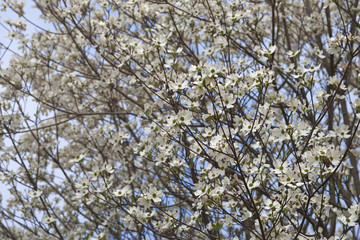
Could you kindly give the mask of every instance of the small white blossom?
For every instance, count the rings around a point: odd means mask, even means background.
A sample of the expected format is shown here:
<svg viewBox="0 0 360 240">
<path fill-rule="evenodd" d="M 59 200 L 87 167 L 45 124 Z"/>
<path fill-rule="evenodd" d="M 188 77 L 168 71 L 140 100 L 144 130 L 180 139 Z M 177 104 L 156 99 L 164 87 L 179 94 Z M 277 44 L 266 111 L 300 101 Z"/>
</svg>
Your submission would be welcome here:
<svg viewBox="0 0 360 240">
<path fill-rule="evenodd" d="M 43 192 L 40 190 L 36 190 L 38 191 L 29 191 L 28 195 L 29 195 L 30 198 L 37 198 L 41 196 Z"/>
<path fill-rule="evenodd" d="M 56 219 L 52 217 L 46 217 L 45 216 L 44 221 L 46 224 L 50 224 L 56 221 Z"/>
</svg>

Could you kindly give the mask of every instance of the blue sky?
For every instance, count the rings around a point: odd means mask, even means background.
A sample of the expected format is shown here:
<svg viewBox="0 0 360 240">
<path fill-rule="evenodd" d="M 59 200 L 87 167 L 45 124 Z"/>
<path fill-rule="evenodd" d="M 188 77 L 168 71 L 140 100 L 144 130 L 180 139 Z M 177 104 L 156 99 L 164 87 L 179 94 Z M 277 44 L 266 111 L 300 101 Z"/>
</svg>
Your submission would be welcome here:
<svg viewBox="0 0 360 240">
<path fill-rule="evenodd" d="M 15 52 L 19 52 L 18 45 L 16 41 L 12 41 L 6 37 L 8 33 L 9 27 L 5 23 L 5 21 L 10 19 L 15 20 L 20 17 L 15 13 L 9 9 L 5 12 L 0 12 L 0 40 L 1 44 L 0 53 L 0 70 L 6 68 L 13 54 L 11 51 Z M 25 12 L 25 18 L 43 27 L 48 27 L 44 21 L 39 18 L 41 13 L 39 10 L 32 7 L 34 5 L 32 1 L 27 0 L 24 8 Z M 6 204 L 6 200 L 11 196 L 7 190 L 7 186 L 1 183 L 0 182 L 0 186 L 2 198 L 2 205 Z M 28 22 L 23 18 L 25 20 L 27 27 L 26 36 L 30 37 L 32 33 L 36 32 L 38 30 L 35 26 Z M 28 102 L 26 112 L 36 111 L 35 110 L 36 105 L 29 101 Z M 5 144 L 10 144 L 10 140 L 5 140 Z M 7 52 L 4 46 L 12 50 Z M 1 93 L 1 87 L 0 90 Z"/>
<path fill-rule="evenodd" d="M 28 20 L 42 27 L 48 28 L 52 26 L 47 24 L 40 18 L 41 12 L 37 9 L 33 7 L 34 5 L 33 1 L 29 0 L 26 0 L 25 6 L 24 8 L 25 14 L 23 19 L 26 23 L 27 27 L 26 35 L 30 38 L 31 34 L 37 31 L 37 27 L 26 20 Z M 7 47 L 8 45 L 11 50 L 15 52 L 19 52 L 17 43 L 15 41 L 11 42 L 11 40 L 6 37 L 7 33 L 9 29 L 7 25 L 6 27 L 5 21 L 10 19 L 15 20 L 20 17 L 9 8 L 6 12 L 0 12 L 0 42 Z M 5 51 L 4 46 L 1 46 L 0 53 L 0 57 L 2 57 L 0 64 L 0 68 L 3 68 L 7 66 L 12 55 L 11 51 Z"/>
</svg>

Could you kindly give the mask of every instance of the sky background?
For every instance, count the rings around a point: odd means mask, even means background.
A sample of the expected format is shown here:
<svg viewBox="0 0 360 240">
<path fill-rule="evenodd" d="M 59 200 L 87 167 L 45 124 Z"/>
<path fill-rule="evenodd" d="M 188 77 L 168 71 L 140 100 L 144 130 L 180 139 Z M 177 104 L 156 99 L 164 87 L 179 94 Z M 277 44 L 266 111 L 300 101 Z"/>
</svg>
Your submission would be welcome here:
<svg viewBox="0 0 360 240">
<path fill-rule="evenodd" d="M 20 53 L 18 49 L 18 43 L 7 38 L 9 28 L 5 22 L 10 19 L 13 20 L 19 19 L 20 17 L 10 9 L 7 9 L 5 12 L 1 11 L 0 14 L 0 71 L 8 66 L 10 60 L 13 55 L 12 51 L 13 52 Z M 26 22 L 27 28 L 25 33 L 27 37 L 31 37 L 32 34 L 40 30 L 35 26 L 26 20 L 26 19 L 42 27 L 46 28 L 50 28 L 51 26 L 47 24 L 40 18 L 41 12 L 37 9 L 33 7 L 34 5 L 33 1 L 29 0 L 26 0 L 24 9 L 25 13 L 24 17 L 27 19 L 22 18 Z M 6 205 L 6 201 L 10 196 L 9 192 L 6 185 L 0 183 L 0 187 L 2 198 L 1 202 L 2 206 Z M 31 101 L 27 101 L 27 103 L 25 111 L 30 114 L 35 113 L 36 105 Z M 10 140 L 5 140 L 5 144 L 10 144 Z M 7 46 L 11 51 L 6 51 Z M 0 4 L 3 4 L 4 1 L 1 1 Z M 0 95 L 1 93 L 1 87 L 0 89 Z"/>
<path fill-rule="evenodd" d="M 41 13 L 38 9 L 33 7 L 35 5 L 32 0 L 26 0 L 25 2 L 24 13 L 25 11 L 24 17 L 20 17 L 14 12 L 10 9 L 7 9 L 4 13 L 4 11 L 0 12 L 0 41 L 1 45 L 0 54 L 1 59 L 0 66 L 2 69 L 7 66 L 12 55 L 11 51 L 5 51 L 4 46 L 9 48 L 13 51 L 19 53 L 18 46 L 16 41 L 11 42 L 11 40 L 7 38 L 9 27 L 5 25 L 5 21 L 10 19 L 12 20 L 21 19 L 25 21 L 27 26 L 27 29 L 25 33 L 27 37 L 32 36 L 30 35 L 40 30 L 33 24 L 35 24 L 44 28 L 47 29 L 51 28 L 51 25 L 48 24 L 40 18 Z M 4 4 L 5 1 L 1 1 L 0 4 Z M 30 22 L 26 21 L 29 20 Z"/>
</svg>

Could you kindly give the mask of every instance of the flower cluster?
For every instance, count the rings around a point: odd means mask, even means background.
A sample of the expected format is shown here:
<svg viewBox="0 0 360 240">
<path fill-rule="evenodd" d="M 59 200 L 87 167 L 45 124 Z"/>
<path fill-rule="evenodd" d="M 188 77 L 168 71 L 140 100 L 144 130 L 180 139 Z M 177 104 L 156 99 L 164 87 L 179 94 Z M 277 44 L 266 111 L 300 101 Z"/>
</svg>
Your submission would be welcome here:
<svg viewBox="0 0 360 240">
<path fill-rule="evenodd" d="M 36 0 L 43 21 L 50 23 L 50 28 L 42 27 L 33 33 L 27 33 L 27 27 L 38 22 L 28 23 L 24 4 L 17 0 L 7 0 L 2 2 L 2 11 L 12 11 L 20 19 L 7 19 L 3 25 L 9 29 L 7 37 L 18 44 L 18 51 L 4 43 L 4 54 L 11 50 L 16 53 L 0 72 L 0 134 L 0 180 L 10 194 L 0 207 L 1 223 L 0 239 L 292 239 L 359 239 L 359 213 L 360 191 L 359 159 L 360 91 L 359 79 L 360 27 L 357 20 L 357 1 L 316 1 L 312 0 L 274 1 L 214 1 L 176 0 L 158 1 L 134 0 L 125 1 L 95 0 L 68 1 Z"/>
</svg>

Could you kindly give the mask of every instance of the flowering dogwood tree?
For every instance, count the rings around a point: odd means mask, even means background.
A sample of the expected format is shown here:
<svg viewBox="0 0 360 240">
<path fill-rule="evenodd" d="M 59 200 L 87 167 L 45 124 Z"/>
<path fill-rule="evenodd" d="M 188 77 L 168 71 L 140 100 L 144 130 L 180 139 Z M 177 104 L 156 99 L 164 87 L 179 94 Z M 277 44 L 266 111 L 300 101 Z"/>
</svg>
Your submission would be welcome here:
<svg viewBox="0 0 360 240">
<path fill-rule="evenodd" d="M 47 30 L 25 18 L 24 3 L 17 0 L 3 0 L 2 10 L 15 12 L 19 18 L 6 21 L 9 30 L 8 37 L 18 42 L 19 50 L 7 67 L 0 70 L 1 157 L 0 164 L 1 180 L 12 196 L 2 203 L 0 210 L 0 239 L 10 239 L 277 239 L 359 239 L 360 155 L 360 139 L 357 133 L 360 121 L 359 10 L 358 0 L 246 0 L 242 1 L 224 0 L 35 0 L 34 4 L 42 13 L 41 18 L 53 27 Z M 29 24 L 36 25 L 38 30 L 30 36 L 24 33 Z"/>
</svg>

